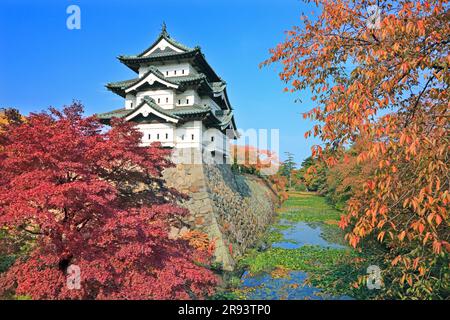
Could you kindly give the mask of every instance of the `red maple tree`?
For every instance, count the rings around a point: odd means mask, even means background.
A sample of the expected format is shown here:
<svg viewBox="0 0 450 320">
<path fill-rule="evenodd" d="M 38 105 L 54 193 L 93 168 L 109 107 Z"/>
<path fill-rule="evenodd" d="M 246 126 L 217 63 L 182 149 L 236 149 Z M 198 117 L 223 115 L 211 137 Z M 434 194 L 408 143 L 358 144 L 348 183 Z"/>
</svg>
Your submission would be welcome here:
<svg viewBox="0 0 450 320">
<path fill-rule="evenodd" d="M 185 240 L 168 239 L 169 222 L 175 217 L 184 215 L 188 212 L 174 204 L 182 195 L 166 187 L 161 177 L 162 170 L 172 165 L 168 157 L 170 152 L 156 145 L 144 148 L 139 146 L 141 135 L 131 124 L 117 120 L 112 123 L 112 128 L 106 131 L 95 117 L 82 117 L 83 108 L 78 102 L 60 112 L 51 108 L 49 113 L 31 114 L 24 123 L 6 125 L 0 135 L 0 144 L 3 149 L 0 153 L 0 226 L 6 229 L 10 236 L 31 235 L 33 239 L 28 254 L 19 258 L 11 268 L 0 277 L 0 294 L 26 295 L 34 299 L 164 299 L 201 298 L 211 294 L 217 279 L 212 272 L 202 265 L 208 258 L 205 253 L 195 249 Z M 77 290 L 67 284 L 68 268 L 73 265 L 80 269 L 80 286 Z"/>
</svg>

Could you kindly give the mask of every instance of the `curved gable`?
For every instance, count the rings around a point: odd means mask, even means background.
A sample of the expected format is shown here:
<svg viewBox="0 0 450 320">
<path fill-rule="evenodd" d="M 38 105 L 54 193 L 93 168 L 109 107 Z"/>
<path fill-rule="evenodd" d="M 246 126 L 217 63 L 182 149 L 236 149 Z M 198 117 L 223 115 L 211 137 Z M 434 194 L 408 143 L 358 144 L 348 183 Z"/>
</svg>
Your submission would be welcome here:
<svg viewBox="0 0 450 320">
<path fill-rule="evenodd" d="M 140 57 L 145 57 L 151 54 L 157 50 L 164 51 L 168 50 L 169 51 L 174 51 L 180 53 L 185 52 L 193 50 L 192 49 L 182 44 L 171 38 L 166 29 L 165 23 L 163 23 L 162 29 L 160 34 L 153 44 L 137 56 Z"/>
<path fill-rule="evenodd" d="M 178 117 L 165 112 L 165 110 L 156 105 L 151 98 L 145 98 L 138 107 L 128 114 L 125 118 L 126 121 L 129 121 L 138 116 L 142 115 L 145 119 L 151 114 L 168 122 L 178 123 L 179 119 Z"/>
<path fill-rule="evenodd" d="M 170 88 L 178 89 L 179 85 L 175 83 L 164 78 L 165 77 L 158 73 L 160 72 L 153 70 L 155 69 L 150 69 L 144 76 L 133 83 L 132 83 L 127 87 L 125 89 L 125 93 L 128 93 L 135 90 L 144 85 L 148 83 L 149 85 L 153 85 L 155 81 L 160 83 Z"/>
</svg>

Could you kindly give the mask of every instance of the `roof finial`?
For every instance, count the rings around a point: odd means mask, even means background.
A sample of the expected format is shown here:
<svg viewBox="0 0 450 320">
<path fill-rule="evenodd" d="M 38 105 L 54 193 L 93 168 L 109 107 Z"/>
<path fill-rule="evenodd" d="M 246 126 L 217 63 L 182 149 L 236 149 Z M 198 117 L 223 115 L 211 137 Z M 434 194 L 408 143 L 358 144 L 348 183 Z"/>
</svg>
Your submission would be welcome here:
<svg viewBox="0 0 450 320">
<path fill-rule="evenodd" d="M 167 36 L 168 36 L 166 25 L 167 24 L 163 21 L 161 28 L 161 34 Z"/>
</svg>

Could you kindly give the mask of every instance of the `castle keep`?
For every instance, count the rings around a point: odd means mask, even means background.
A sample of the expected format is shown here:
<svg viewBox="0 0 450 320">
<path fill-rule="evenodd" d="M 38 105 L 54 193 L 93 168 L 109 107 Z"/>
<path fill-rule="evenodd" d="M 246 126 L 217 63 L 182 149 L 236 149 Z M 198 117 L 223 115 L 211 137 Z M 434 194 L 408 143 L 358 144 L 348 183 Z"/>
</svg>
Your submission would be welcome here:
<svg viewBox="0 0 450 320">
<path fill-rule="evenodd" d="M 190 48 L 174 40 L 163 25 L 161 33 L 149 48 L 136 55 L 122 55 L 118 57 L 121 62 L 136 73 L 136 77 L 128 80 L 110 83 L 106 87 L 113 92 L 124 98 L 124 104 L 123 108 L 97 115 L 104 123 L 108 123 L 112 117 L 116 117 L 135 122 L 139 130 L 143 133 L 142 144 L 147 146 L 153 142 L 159 142 L 165 147 L 174 148 L 176 156 L 183 153 L 180 149 L 190 149 L 203 150 L 204 156 L 212 161 L 216 159 L 222 163 L 229 157 L 229 143 L 228 138 L 233 139 L 237 138 L 236 127 L 233 112 L 226 90 L 226 84 L 209 65 L 199 47 Z"/>
<path fill-rule="evenodd" d="M 247 176 L 233 173 L 230 166 L 229 141 L 238 138 L 233 111 L 226 90 L 226 84 L 215 72 L 207 62 L 199 47 L 189 48 L 170 37 L 164 24 L 162 31 L 151 46 L 138 55 L 126 56 L 119 56 L 119 60 L 137 74 L 134 79 L 106 84 L 108 89 L 124 98 L 124 107 L 97 115 L 103 123 L 108 124 L 115 117 L 134 122 L 143 135 L 141 145 L 146 146 L 159 141 L 163 147 L 172 148 L 176 167 L 164 170 L 164 178 L 168 185 L 188 195 L 190 200 L 181 204 L 189 209 L 190 213 L 181 226 L 172 229 L 171 236 L 176 237 L 188 230 L 199 230 L 206 233 L 215 244 L 215 257 L 225 270 L 233 270 L 235 258 L 243 254 L 245 250 L 256 244 L 272 218 L 277 197 L 265 180 L 254 176 Z"/>
</svg>

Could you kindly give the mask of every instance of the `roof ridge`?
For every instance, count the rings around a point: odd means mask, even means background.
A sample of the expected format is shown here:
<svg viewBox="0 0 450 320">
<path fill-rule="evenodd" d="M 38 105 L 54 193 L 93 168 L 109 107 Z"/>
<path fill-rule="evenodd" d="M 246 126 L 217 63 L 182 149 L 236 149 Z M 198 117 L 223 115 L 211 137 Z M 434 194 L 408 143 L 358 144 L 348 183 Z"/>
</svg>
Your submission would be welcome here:
<svg viewBox="0 0 450 320">
<path fill-rule="evenodd" d="M 152 73 L 157 77 L 171 84 L 175 85 L 179 87 L 185 85 L 190 82 L 195 81 L 204 81 L 205 79 L 208 84 L 207 76 L 203 73 L 173 77 L 166 77 L 157 67 L 153 66 L 149 66 L 148 71 L 140 77 L 138 77 L 131 79 L 120 81 L 108 83 L 106 84 L 106 88 L 114 92 L 118 90 L 125 90 L 135 85 L 140 81 L 144 79 Z"/>
<path fill-rule="evenodd" d="M 152 66 L 149 66 L 149 70 L 141 77 L 136 78 L 136 81 L 133 82 L 124 88 L 125 90 L 135 85 L 140 81 L 144 79 L 149 75 L 152 73 L 163 80 L 168 82 L 174 85 L 178 85 L 178 83 L 171 81 L 169 76 L 169 81 L 156 67 Z"/>
<path fill-rule="evenodd" d="M 142 98 L 141 103 L 134 108 L 130 109 L 122 108 L 99 114 L 95 114 L 102 120 L 107 120 L 115 117 L 123 118 L 128 116 L 145 105 L 146 104 L 155 110 L 169 117 L 174 118 L 180 120 L 187 116 L 203 115 L 211 112 L 212 110 L 210 106 L 205 107 L 200 105 L 195 105 L 179 107 L 176 107 L 172 109 L 165 109 L 161 107 L 156 103 L 154 99 L 147 95 Z"/>
<path fill-rule="evenodd" d="M 182 52 L 177 52 L 173 51 L 169 52 L 163 54 L 159 53 L 159 56 L 151 56 L 153 55 L 145 56 L 141 55 L 143 54 L 133 55 L 120 55 L 117 57 L 120 61 L 125 60 L 134 59 L 138 60 L 143 59 L 149 59 L 157 57 L 168 57 L 186 54 L 196 52 L 200 52 L 201 54 L 201 50 L 199 46 L 194 48 L 188 48 L 190 49 Z"/>
<path fill-rule="evenodd" d="M 114 82 L 110 82 L 106 84 L 106 87 L 110 87 L 115 86 L 120 87 L 125 84 L 127 84 L 127 82 L 134 82 L 139 79 L 141 79 L 138 77 L 136 78 L 134 78 L 126 80 L 118 81 Z"/>
<path fill-rule="evenodd" d="M 144 101 L 149 102 L 153 104 L 156 104 L 156 102 L 153 98 L 148 95 L 145 95 L 143 98 Z"/>
<path fill-rule="evenodd" d="M 166 77 L 164 75 L 159 69 L 152 65 L 149 65 L 148 67 L 149 71 L 152 70 L 155 74 L 160 76 L 165 79 Z"/>
<path fill-rule="evenodd" d="M 182 50 L 188 51 L 192 51 L 193 49 L 179 42 L 173 38 L 171 37 L 167 31 L 167 27 L 165 23 L 166 22 L 163 22 L 160 34 L 154 42 L 142 52 L 136 55 L 137 57 L 141 57 L 147 52 L 153 48 L 161 39 L 164 39 L 172 45 Z"/>
<path fill-rule="evenodd" d="M 141 103 L 136 109 L 136 110 L 146 103 L 147 104 L 152 108 L 159 112 L 160 112 L 167 116 L 172 117 L 179 119 L 179 118 L 177 115 L 173 114 L 169 111 L 171 109 L 165 109 L 159 106 L 154 99 L 147 95 L 145 96 L 144 96 Z"/>
<path fill-rule="evenodd" d="M 174 108 L 168 110 L 173 110 L 177 111 L 179 110 L 196 109 L 207 110 L 211 110 L 211 107 L 209 106 L 203 106 L 199 104 L 192 104 L 194 105 L 177 106 Z"/>
<path fill-rule="evenodd" d="M 186 82 L 196 80 L 202 80 L 207 79 L 206 75 L 202 73 L 198 73 L 200 74 L 184 75 L 183 75 L 172 77 L 165 77 L 165 79 L 171 80 L 177 82 Z"/>
</svg>

